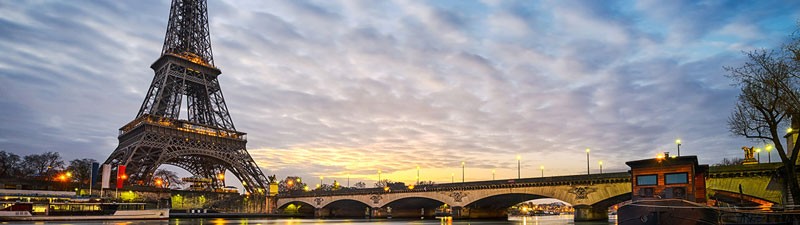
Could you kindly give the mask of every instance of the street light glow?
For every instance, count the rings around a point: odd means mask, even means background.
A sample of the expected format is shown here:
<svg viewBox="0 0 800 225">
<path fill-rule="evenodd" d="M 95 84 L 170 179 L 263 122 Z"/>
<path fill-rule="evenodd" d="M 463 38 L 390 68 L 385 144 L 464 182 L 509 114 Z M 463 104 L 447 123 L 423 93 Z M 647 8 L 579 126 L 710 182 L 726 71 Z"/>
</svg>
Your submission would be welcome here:
<svg viewBox="0 0 800 225">
<path fill-rule="evenodd" d="M 590 151 L 589 147 L 588 149 L 587 147 L 585 151 L 587 152 L 585 153 L 587 153 L 591 152 Z"/>
</svg>

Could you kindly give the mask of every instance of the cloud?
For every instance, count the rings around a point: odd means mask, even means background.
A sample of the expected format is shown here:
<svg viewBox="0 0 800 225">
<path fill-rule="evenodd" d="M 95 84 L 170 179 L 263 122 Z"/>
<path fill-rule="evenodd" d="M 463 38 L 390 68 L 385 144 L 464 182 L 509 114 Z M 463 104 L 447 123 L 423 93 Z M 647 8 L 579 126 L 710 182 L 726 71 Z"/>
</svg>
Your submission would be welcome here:
<svg viewBox="0 0 800 225">
<path fill-rule="evenodd" d="M 484 179 L 492 168 L 505 178 L 515 175 L 515 155 L 521 155 L 528 176 L 538 175 L 537 167 L 544 164 L 549 176 L 583 173 L 585 148 L 591 148 L 592 160 L 603 160 L 607 169 L 625 171 L 624 162 L 674 150 L 674 139 L 683 138 L 682 154 L 698 154 L 703 163 L 713 163 L 724 157 L 739 156 L 738 147 L 750 142 L 728 134 L 725 122 L 737 93 L 720 68 L 741 63 L 740 49 L 777 46 L 794 27 L 767 25 L 794 13 L 798 7 L 792 4 L 764 13 L 755 11 L 770 8 L 773 3 L 702 4 L 690 2 L 639 2 L 635 5 L 564 1 L 542 2 L 439 2 L 387 1 L 371 3 L 356 1 L 296 1 L 284 2 L 210 1 L 209 8 L 214 62 L 223 72 L 219 79 L 237 129 L 248 133 L 250 153 L 267 174 L 340 177 L 350 174 L 355 180 L 374 179 L 377 169 L 396 180 L 411 181 L 416 164 L 425 169 L 426 179 L 446 183 L 464 160 L 471 172 L 466 179 Z M 167 2 L 135 3 L 93 3 L 25 3 L 0 7 L 0 90 L 0 149 L 21 154 L 60 151 L 66 159 L 94 156 L 102 162 L 116 146 L 116 129 L 134 118 L 154 73 L 148 66 L 158 57 L 167 23 Z"/>
</svg>

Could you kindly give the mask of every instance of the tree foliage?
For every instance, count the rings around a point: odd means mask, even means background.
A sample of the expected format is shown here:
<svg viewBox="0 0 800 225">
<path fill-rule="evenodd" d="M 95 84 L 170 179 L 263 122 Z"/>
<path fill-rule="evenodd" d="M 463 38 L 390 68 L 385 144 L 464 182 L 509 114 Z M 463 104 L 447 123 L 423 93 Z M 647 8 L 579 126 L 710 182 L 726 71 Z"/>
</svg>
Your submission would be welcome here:
<svg viewBox="0 0 800 225">
<path fill-rule="evenodd" d="M 20 156 L 10 152 L 0 151 L 0 177 L 14 177 L 20 175 L 20 164 L 21 160 Z"/>
<path fill-rule="evenodd" d="M 302 178 L 298 176 L 287 176 L 286 178 L 280 181 L 279 180 L 278 186 L 279 192 L 288 192 L 299 191 L 303 191 L 306 186 L 305 182 L 304 184 Z"/>
<path fill-rule="evenodd" d="M 72 179 L 74 182 L 78 182 L 84 184 L 88 184 L 91 174 L 92 164 L 97 161 L 93 159 L 86 158 L 82 159 L 75 159 L 70 161 L 66 171 L 70 171 L 73 174 Z"/>
<path fill-rule="evenodd" d="M 734 110 L 727 121 L 731 133 L 761 142 L 773 145 L 781 160 L 784 165 L 782 172 L 784 183 L 789 189 L 793 199 L 800 199 L 800 187 L 797 182 L 797 173 L 795 165 L 797 161 L 800 145 L 783 145 L 782 140 L 788 127 L 789 135 L 796 135 L 800 127 L 800 77 L 798 73 L 798 59 L 800 59 L 800 50 L 798 43 L 798 35 L 794 34 L 792 42 L 776 50 L 756 50 L 745 52 L 746 62 L 739 67 L 725 67 L 730 77 L 741 90 Z"/>
</svg>

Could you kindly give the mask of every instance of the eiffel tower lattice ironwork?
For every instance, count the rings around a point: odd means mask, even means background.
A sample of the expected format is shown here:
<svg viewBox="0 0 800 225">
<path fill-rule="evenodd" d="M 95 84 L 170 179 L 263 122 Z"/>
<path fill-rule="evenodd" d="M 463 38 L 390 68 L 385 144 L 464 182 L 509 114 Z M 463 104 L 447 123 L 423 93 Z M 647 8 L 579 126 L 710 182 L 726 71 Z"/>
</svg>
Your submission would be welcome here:
<svg viewBox="0 0 800 225">
<path fill-rule="evenodd" d="M 153 174 L 160 165 L 167 164 L 183 168 L 195 176 L 209 179 L 212 188 L 224 186 L 224 172 L 229 171 L 241 181 L 247 191 L 254 194 L 267 193 L 268 181 L 246 149 L 246 133 L 237 131 L 230 116 L 217 78 L 222 72 L 214 66 L 208 25 L 207 6 L 205 0 L 172 0 L 169 19 L 165 40 L 160 58 L 151 65 L 155 75 L 136 119 L 119 129 L 119 145 L 104 163 L 126 165 L 127 169 L 128 183 L 144 185 L 154 184 Z M 185 96 L 187 119 L 179 118 Z"/>
</svg>

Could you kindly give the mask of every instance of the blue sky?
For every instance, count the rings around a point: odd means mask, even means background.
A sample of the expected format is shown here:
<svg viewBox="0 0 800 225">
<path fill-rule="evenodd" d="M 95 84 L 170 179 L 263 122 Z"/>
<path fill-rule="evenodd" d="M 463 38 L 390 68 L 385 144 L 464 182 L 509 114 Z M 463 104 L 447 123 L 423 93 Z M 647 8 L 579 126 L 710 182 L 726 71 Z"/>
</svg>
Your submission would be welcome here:
<svg viewBox="0 0 800 225">
<path fill-rule="evenodd" d="M 208 3 L 215 63 L 222 71 L 220 83 L 237 129 L 248 133 L 248 149 L 266 174 L 291 175 L 343 180 L 349 173 L 353 180 L 375 180 L 379 168 L 388 179 L 412 182 L 419 164 L 423 181 L 448 182 L 452 173 L 460 177 L 460 161 L 466 161 L 467 180 L 489 180 L 494 169 L 498 178 L 516 177 L 516 155 L 522 156 L 523 176 L 538 176 L 542 165 L 546 175 L 568 175 L 586 172 L 585 148 L 590 148 L 593 171 L 604 160 L 604 171 L 625 171 L 624 161 L 648 158 L 665 151 L 675 152 L 675 138 L 683 139 L 682 155 L 698 155 L 702 163 L 715 163 L 726 157 L 742 157 L 741 145 L 761 145 L 729 134 L 726 122 L 738 93 L 722 67 L 741 65 L 743 51 L 780 46 L 797 27 L 800 4 L 794 1 L 251 1 L 212 1 Z M 134 118 L 154 75 L 149 65 L 159 57 L 167 22 L 169 1 L 38 1 L 0 2 L 0 149 L 22 155 L 58 150 L 67 159 L 90 157 L 103 162 L 117 145 L 117 129 Z"/>
</svg>

